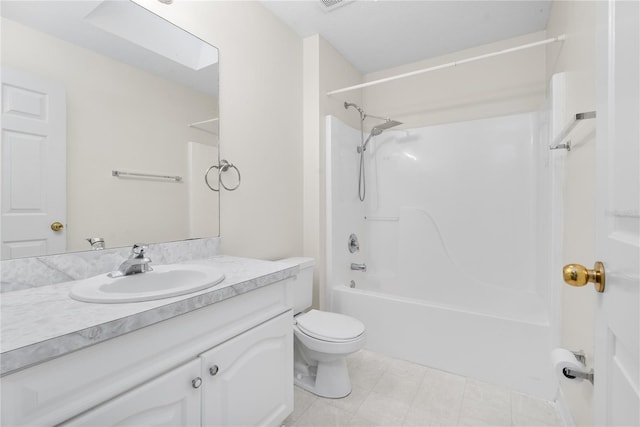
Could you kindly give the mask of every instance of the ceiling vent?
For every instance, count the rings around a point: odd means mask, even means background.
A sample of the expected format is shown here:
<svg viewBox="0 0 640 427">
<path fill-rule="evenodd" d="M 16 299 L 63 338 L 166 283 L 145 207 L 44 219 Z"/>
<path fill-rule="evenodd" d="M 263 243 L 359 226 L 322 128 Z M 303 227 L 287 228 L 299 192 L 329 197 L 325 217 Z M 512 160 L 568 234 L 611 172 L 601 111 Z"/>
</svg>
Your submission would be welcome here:
<svg viewBox="0 0 640 427">
<path fill-rule="evenodd" d="M 354 0 L 319 0 L 319 5 L 322 10 L 327 13 L 353 2 Z"/>
</svg>

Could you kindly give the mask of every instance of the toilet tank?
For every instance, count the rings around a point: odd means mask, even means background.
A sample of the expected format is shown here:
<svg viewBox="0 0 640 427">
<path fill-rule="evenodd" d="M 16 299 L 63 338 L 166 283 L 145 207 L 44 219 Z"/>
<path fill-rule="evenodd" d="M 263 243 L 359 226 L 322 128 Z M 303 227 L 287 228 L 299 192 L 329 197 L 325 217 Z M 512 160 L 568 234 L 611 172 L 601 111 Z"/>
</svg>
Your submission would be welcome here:
<svg viewBox="0 0 640 427">
<path fill-rule="evenodd" d="M 293 258 L 289 258 L 277 261 L 292 266 L 299 265 L 299 272 L 295 278 L 293 287 L 294 291 L 294 315 L 301 312 L 312 306 L 313 290 L 313 271 L 315 263 L 314 258 L 297 257 Z"/>
</svg>

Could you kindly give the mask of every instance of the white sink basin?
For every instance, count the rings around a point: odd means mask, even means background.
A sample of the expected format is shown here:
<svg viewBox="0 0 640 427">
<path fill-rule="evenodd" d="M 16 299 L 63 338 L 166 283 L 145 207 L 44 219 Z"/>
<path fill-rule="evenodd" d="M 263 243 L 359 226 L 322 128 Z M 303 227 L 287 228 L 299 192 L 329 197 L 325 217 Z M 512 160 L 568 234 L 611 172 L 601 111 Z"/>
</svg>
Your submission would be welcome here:
<svg viewBox="0 0 640 427">
<path fill-rule="evenodd" d="M 114 278 L 109 277 L 105 274 L 78 281 L 76 285 L 71 289 L 69 294 L 71 298 L 80 301 L 96 303 L 118 303 L 147 301 L 172 297 L 202 290 L 217 285 L 225 279 L 224 274 L 216 268 L 203 265 L 160 265 L 152 266 L 153 270 L 149 272 Z"/>
</svg>

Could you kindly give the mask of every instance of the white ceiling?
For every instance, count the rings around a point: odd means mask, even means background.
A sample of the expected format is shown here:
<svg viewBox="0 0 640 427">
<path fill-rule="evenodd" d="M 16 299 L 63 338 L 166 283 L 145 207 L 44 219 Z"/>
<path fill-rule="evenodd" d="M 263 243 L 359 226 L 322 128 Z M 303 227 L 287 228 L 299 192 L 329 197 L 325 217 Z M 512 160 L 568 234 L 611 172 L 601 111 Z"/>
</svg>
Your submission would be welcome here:
<svg viewBox="0 0 640 427">
<path fill-rule="evenodd" d="M 320 0 L 304 1 L 263 1 L 264 6 L 277 16 L 302 37 L 319 34 L 335 47 L 338 51 L 362 73 L 368 73 L 441 55 L 546 29 L 552 0 L 456 1 L 452 0 L 428 1 L 382 0 L 376 1 L 356 0 L 329 12 L 325 12 Z"/>
</svg>

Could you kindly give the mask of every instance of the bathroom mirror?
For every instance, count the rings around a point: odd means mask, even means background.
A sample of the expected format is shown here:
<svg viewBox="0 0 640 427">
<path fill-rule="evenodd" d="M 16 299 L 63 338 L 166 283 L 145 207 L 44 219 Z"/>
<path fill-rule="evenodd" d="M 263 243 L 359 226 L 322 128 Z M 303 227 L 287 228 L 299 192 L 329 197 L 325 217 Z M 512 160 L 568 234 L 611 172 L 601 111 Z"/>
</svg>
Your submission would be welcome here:
<svg viewBox="0 0 640 427">
<path fill-rule="evenodd" d="M 218 49 L 129 0 L 86 1 L 2 1 L 1 45 L 2 94 L 2 259 L 7 259 L 92 249 L 87 238 L 104 238 L 106 248 L 132 245 L 136 242 L 155 243 L 219 235 L 219 195 L 206 187 L 203 175 L 209 166 L 218 164 Z"/>
</svg>

